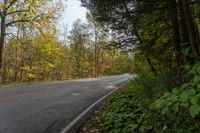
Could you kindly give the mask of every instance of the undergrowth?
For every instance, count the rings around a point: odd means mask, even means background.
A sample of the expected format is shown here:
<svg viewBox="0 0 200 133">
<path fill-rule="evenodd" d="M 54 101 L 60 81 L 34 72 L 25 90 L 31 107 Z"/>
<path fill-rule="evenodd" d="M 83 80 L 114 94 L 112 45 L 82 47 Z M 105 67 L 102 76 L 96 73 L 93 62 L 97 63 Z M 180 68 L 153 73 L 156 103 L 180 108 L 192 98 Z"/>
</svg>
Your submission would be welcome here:
<svg viewBox="0 0 200 133">
<path fill-rule="evenodd" d="M 127 89 L 119 93 L 115 94 L 108 104 L 108 107 L 101 118 L 101 122 L 103 127 L 103 132 L 108 133 L 172 133 L 198 133 L 200 130 L 200 72 L 200 63 L 190 68 L 185 68 L 186 72 L 185 73 L 181 84 L 177 85 L 174 81 L 173 76 L 154 76 L 148 73 L 144 73 L 136 77 L 130 84 Z"/>
</svg>

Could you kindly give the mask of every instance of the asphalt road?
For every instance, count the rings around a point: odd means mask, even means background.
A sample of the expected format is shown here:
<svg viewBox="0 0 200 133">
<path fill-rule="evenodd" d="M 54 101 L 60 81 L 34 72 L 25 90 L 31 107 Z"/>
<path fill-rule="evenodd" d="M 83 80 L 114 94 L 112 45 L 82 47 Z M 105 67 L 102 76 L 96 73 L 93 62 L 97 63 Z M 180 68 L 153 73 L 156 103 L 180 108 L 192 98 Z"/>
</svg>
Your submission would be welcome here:
<svg viewBox="0 0 200 133">
<path fill-rule="evenodd" d="M 61 81 L 57 82 L 41 83 L 37 84 L 20 86 L 10 87 L 0 87 L 0 133 L 57 133 L 88 107 L 92 104 L 111 91 L 117 86 L 122 84 L 127 81 L 130 76 L 131 75 L 126 74 L 122 75 L 98 78 L 94 78 L 75 80 Z"/>
</svg>

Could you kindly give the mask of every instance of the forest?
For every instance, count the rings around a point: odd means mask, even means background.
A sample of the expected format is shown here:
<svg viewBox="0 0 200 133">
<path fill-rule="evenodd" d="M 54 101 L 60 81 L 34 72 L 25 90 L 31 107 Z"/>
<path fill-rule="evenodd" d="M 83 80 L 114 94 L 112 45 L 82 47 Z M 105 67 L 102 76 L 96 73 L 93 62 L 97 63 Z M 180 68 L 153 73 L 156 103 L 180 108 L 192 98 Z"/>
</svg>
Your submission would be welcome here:
<svg viewBox="0 0 200 133">
<path fill-rule="evenodd" d="M 24 82 L 43 81 L 61 80 L 94 77 L 127 73 L 135 75 L 133 80 L 129 84 L 126 89 L 112 97 L 107 106 L 99 121 L 102 133 L 198 133 L 200 129 L 200 61 L 200 0 L 81 0 L 82 6 L 88 9 L 87 18 L 87 22 L 75 21 L 73 27 L 69 33 L 61 33 L 57 30 L 56 25 L 58 19 L 62 15 L 65 6 L 61 0 L 3 0 L 0 4 L 1 35 L 0 38 L 0 78 L 1 84 L 20 83 Z M 64 31 L 68 29 L 63 26 Z"/>
<path fill-rule="evenodd" d="M 127 89 L 117 94 L 111 99 L 106 108 L 99 121 L 102 129 L 102 133 L 137 133 L 141 132 L 156 133 L 198 133 L 200 129 L 200 125 L 199 121 L 200 115 L 200 65 L 199 61 L 200 57 L 200 0 L 108 0 L 81 0 L 83 6 L 87 8 L 94 17 L 96 21 L 107 26 L 112 31 L 111 34 L 116 45 L 121 48 L 128 48 L 132 52 L 134 60 L 132 66 L 133 70 L 132 72 L 137 75 L 132 82 L 127 86 Z"/>
<path fill-rule="evenodd" d="M 81 22 L 81 20 L 75 21 L 72 28 L 68 33 L 67 26 L 63 24 L 62 28 L 64 32 L 60 32 L 57 28 L 58 20 L 61 16 L 67 6 L 62 2 L 64 1 L 56 0 L 5 0 L 0 3 L 1 31 L 0 46 L 0 75 L 1 83 L 4 84 L 40 81 L 44 81 L 61 80 L 94 77 L 106 75 L 111 75 L 125 73 L 131 70 L 131 65 L 132 57 L 131 53 L 125 52 L 114 46 L 109 34 L 107 27 L 95 22 L 93 17 L 88 11 L 87 18 L 87 22 Z"/>
</svg>

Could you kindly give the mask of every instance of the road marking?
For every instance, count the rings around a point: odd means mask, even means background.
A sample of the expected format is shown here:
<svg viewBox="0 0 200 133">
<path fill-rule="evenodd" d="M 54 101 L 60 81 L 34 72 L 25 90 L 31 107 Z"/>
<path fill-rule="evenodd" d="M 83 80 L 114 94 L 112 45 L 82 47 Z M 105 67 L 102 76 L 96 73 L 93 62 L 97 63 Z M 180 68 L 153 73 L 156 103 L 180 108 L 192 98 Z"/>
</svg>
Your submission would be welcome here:
<svg viewBox="0 0 200 133">
<path fill-rule="evenodd" d="M 63 129 L 59 132 L 62 133 L 71 133 L 70 130 L 72 130 L 73 127 L 80 121 L 81 121 L 81 119 L 85 116 L 86 116 L 87 113 L 90 113 L 88 112 L 97 106 L 97 105 L 101 103 L 109 97 L 112 93 L 116 91 L 120 88 L 127 84 L 129 81 L 128 79 L 128 81 L 117 87 L 113 90 L 107 94 L 97 101 L 91 105 L 83 112 L 79 115 L 73 120 Z"/>
<path fill-rule="evenodd" d="M 111 90 L 109 89 L 113 89 L 117 86 L 111 85 L 107 86 L 106 85 L 106 89 Z"/>
<path fill-rule="evenodd" d="M 79 96 L 79 93 L 73 93 L 70 95 L 75 96 Z"/>
<path fill-rule="evenodd" d="M 73 81 L 77 81 L 82 82 L 91 81 L 96 81 L 100 79 L 94 78 L 87 78 L 85 79 L 78 79 Z"/>
</svg>

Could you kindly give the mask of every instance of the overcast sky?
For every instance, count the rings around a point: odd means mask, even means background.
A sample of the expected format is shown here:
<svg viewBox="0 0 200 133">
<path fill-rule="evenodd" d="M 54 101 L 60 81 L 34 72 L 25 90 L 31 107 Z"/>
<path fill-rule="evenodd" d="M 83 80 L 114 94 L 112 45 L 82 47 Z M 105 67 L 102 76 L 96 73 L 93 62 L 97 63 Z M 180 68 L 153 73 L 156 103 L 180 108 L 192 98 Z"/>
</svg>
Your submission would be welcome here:
<svg viewBox="0 0 200 133">
<path fill-rule="evenodd" d="M 67 23 L 68 27 L 68 31 L 72 28 L 73 22 L 78 19 L 81 19 L 83 22 L 86 21 L 86 18 L 85 18 L 87 10 L 83 7 L 81 7 L 81 2 L 77 0 L 68 0 L 64 2 L 67 7 L 66 6 L 65 12 L 64 12 L 62 17 L 58 24 L 58 28 L 62 31 L 62 25 L 64 24 L 66 25 Z"/>
</svg>

